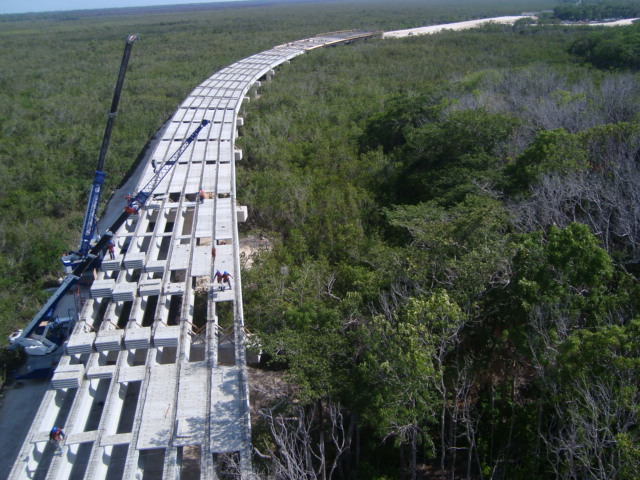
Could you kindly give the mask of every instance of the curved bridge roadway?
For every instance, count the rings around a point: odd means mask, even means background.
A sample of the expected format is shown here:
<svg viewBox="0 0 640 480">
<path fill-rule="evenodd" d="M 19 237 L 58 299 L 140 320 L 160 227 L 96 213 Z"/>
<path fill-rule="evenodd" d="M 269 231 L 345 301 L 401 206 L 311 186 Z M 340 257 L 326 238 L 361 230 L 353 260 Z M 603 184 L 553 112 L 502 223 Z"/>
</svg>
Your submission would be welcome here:
<svg viewBox="0 0 640 480">
<path fill-rule="evenodd" d="M 334 32 L 282 45 L 244 59 L 217 72 L 194 89 L 167 124 L 138 185 L 144 185 L 153 174 L 154 165 L 171 155 L 204 118 L 211 121 L 163 180 L 139 216 L 128 221 L 116 234 L 115 259 L 105 260 L 91 285 L 87 298 L 77 298 L 79 315 L 64 356 L 59 364 L 8 478 L 65 479 L 216 478 L 223 473 L 240 473 L 244 479 L 251 476 L 251 439 L 237 223 L 246 218 L 246 209 L 236 204 L 235 164 L 242 156 L 235 146 L 240 107 L 253 87 L 259 87 L 261 79 L 270 79 L 276 67 L 312 49 L 372 36 L 372 32 Z M 60 451 L 48 442 L 48 434 L 53 426 L 61 427 L 67 435 Z M 215 271 L 231 273 L 230 285 L 215 281 Z"/>
</svg>

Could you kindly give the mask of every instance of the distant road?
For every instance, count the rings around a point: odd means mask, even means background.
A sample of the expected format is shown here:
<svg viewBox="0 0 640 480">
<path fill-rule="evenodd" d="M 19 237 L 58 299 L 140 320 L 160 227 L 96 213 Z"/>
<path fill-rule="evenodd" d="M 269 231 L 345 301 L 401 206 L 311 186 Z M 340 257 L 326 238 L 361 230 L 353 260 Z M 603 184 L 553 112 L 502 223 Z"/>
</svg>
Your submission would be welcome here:
<svg viewBox="0 0 640 480">
<path fill-rule="evenodd" d="M 417 35 L 421 35 L 438 33 L 447 30 L 462 30 L 475 28 L 488 23 L 507 24 L 512 24 L 521 19 L 537 19 L 537 17 L 530 15 L 522 16 L 506 16 L 489 18 L 466 21 L 446 24 L 428 26 L 402 30 L 392 31 L 383 33 L 383 38 L 396 38 Z M 583 26 L 587 25 L 594 26 L 612 26 L 629 25 L 639 18 L 633 18 L 607 22 L 577 23 L 561 25 Z"/>
</svg>

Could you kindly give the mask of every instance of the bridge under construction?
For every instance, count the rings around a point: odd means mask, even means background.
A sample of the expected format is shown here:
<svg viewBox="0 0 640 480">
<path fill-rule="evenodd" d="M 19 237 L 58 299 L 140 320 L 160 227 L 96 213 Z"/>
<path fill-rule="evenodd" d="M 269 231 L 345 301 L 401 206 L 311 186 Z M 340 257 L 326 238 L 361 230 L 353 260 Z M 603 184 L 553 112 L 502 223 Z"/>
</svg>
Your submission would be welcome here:
<svg viewBox="0 0 640 480">
<path fill-rule="evenodd" d="M 138 183 L 138 190 L 155 178 L 157 165 L 162 165 L 200 124 L 202 129 L 154 188 L 139 214 L 129 216 L 113 235 L 113 258 L 105 257 L 82 298 L 78 298 L 75 323 L 61 359 L 8 478 L 70 479 L 251 478 L 251 429 L 246 365 L 256 353 L 249 350 L 243 315 L 237 223 L 247 219 L 247 209 L 236 202 L 235 164 L 243 155 L 235 146 L 242 105 L 263 82 L 270 80 L 278 66 L 310 50 L 372 36 L 371 32 L 350 31 L 332 33 L 281 45 L 227 66 L 197 86 L 179 107 L 163 130 Z M 61 447 L 49 441 L 51 428 L 60 427 L 67 435 Z M 215 272 L 228 273 L 223 282 Z"/>
</svg>

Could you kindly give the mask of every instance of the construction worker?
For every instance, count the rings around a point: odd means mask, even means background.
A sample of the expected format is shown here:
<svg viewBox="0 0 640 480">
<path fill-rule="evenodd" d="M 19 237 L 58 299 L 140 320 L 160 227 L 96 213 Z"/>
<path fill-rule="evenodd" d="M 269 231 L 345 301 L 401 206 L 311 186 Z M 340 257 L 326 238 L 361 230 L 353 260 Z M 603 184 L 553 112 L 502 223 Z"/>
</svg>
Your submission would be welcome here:
<svg viewBox="0 0 640 480">
<path fill-rule="evenodd" d="M 107 246 L 111 260 L 114 260 L 115 258 L 115 245 L 113 241 L 109 241 L 108 245 Z"/>
<path fill-rule="evenodd" d="M 230 290 L 232 288 L 230 280 L 232 277 L 227 271 L 223 271 L 225 272 L 222 275 L 222 279 L 223 283 L 226 283 L 229 287 Z"/>
<path fill-rule="evenodd" d="M 156 163 L 154 159 L 151 160 L 151 165 L 153 169 L 153 172 L 156 173 L 156 167 L 157 169 Z"/>
<path fill-rule="evenodd" d="M 50 443 L 56 444 L 56 447 L 61 450 L 62 450 L 62 448 L 61 444 L 65 437 L 65 435 L 62 429 L 58 427 L 53 427 L 51 431 L 50 430 L 49 439 Z"/>
<path fill-rule="evenodd" d="M 205 192 L 204 190 L 200 190 L 199 193 L 200 203 L 203 203 L 206 196 Z"/>
<path fill-rule="evenodd" d="M 215 276 L 217 283 L 222 283 L 222 274 L 218 271 L 220 270 L 216 270 L 215 275 Z"/>
</svg>

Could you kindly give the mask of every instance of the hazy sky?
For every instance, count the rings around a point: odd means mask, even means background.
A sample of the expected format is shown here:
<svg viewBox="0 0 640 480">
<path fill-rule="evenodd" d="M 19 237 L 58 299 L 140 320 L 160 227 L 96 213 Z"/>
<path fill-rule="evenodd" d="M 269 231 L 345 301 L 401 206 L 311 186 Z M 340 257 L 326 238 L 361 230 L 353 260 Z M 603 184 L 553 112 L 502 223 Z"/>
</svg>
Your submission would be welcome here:
<svg viewBox="0 0 640 480">
<path fill-rule="evenodd" d="M 0 14 L 34 12 L 91 9 L 143 6 L 179 4 L 210 3 L 224 1 L 241 1 L 239 0 L 0 0 Z"/>
</svg>

